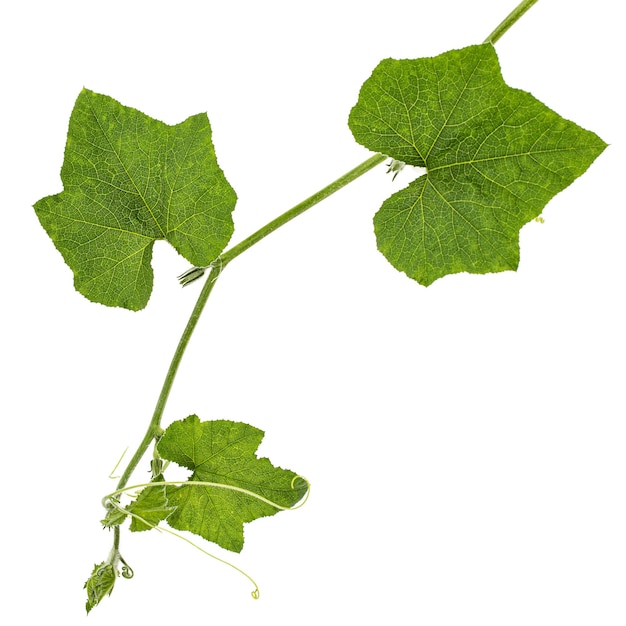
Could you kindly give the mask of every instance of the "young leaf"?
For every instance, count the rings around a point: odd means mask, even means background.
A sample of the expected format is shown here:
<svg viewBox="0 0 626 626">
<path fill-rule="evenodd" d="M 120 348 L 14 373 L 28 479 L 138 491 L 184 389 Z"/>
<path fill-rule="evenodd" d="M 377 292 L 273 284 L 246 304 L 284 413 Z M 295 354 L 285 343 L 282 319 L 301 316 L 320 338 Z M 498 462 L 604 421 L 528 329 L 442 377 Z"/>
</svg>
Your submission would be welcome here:
<svg viewBox="0 0 626 626">
<path fill-rule="evenodd" d="M 109 97 L 82 89 L 71 115 L 61 176 L 64 192 L 38 200 L 34 207 L 41 223 L 73 272 L 75 288 L 92 301 L 139 311 L 147 304 L 154 283 L 151 262 L 153 244 L 156 239 L 165 239 L 193 265 L 206 266 L 218 256 L 228 242 L 233 232 L 232 211 L 236 202 L 236 195 L 218 165 L 211 139 L 211 128 L 206 114 L 194 115 L 176 126 L 169 126 Z"/>
<path fill-rule="evenodd" d="M 126 520 L 127 514 L 124 510 L 114 507 L 108 508 L 107 514 L 103 520 L 101 520 L 102 525 L 106 528 L 110 528 L 121 524 Z"/>
<path fill-rule="evenodd" d="M 111 563 L 103 562 L 95 565 L 91 574 L 84 586 L 87 592 L 87 598 L 86 609 L 88 614 L 106 595 L 111 595 L 117 576 L 117 572 L 115 567 Z"/>
<path fill-rule="evenodd" d="M 169 505 L 165 487 L 145 487 L 139 494 L 137 498 L 126 507 L 129 512 L 136 515 L 153 524 L 158 525 L 160 521 L 165 520 L 176 508 Z M 130 528 L 133 532 L 149 530 L 153 527 L 146 524 L 136 517 L 132 517 Z"/>
<path fill-rule="evenodd" d="M 597 136 L 556 114 L 528 93 L 505 85 L 495 51 L 490 43 L 444 53 L 438 57 L 413 60 L 383 60 L 363 86 L 357 103 L 350 113 L 349 125 L 356 140 L 366 147 L 415 166 L 425 167 L 428 172 L 385 201 L 373 219 L 379 249 L 396 268 L 425 286 L 445 275 L 459 272 L 484 273 L 516 269 L 519 261 L 519 229 L 527 222 L 537 217 L 550 199 L 580 176 L 607 145 Z"/>
<path fill-rule="evenodd" d="M 203 422 L 193 414 L 184 420 L 172 423 L 166 430 L 158 445 L 158 451 L 162 457 L 192 470 L 190 481 L 209 482 L 241 489 L 252 494 L 217 486 L 187 485 L 167 488 L 168 504 L 177 508 L 166 520 L 175 529 L 190 531 L 231 551 L 239 552 L 243 547 L 243 523 L 265 516 L 273 515 L 280 509 L 251 495 L 255 494 L 284 508 L 293 507 L 307 492 L 307 483 L 291 471 L 274 467 L 267 458 L 257 458 L 255 453 L 264 435 L 262 431 L 246 424 L 220 420 Z"/>
</svg>

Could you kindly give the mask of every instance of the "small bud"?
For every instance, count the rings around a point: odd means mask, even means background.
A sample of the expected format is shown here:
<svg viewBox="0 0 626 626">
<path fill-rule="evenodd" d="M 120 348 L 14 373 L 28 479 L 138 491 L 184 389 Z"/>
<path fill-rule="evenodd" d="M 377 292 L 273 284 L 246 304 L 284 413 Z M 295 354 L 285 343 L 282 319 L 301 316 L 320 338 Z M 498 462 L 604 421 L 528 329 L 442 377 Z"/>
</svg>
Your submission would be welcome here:
<svg viewBox="0 0 626 626">
<path fill-rule="evenodd" d="M 396 178 L 397 174 L 407 165 L 403 162 L 395 159 L 391 159 L 391 161 L 386 165 L 388 166 L 387 173 L 393 172 L 392 182 Z"/>
<path fill-rule="evenodd" d="M 188 285 L 198 279 L 202 277 L 208 268 L 206 267 L 192 267 L 178 277 L 179 283 L 184 287 Z"/>
<path fill-rule="evenodd" d="M 163 474 L 164 464 L 163 459 L 159 458 L 153 458 L 150 463 L 151 463 L 151 472 L 152 480 L 156 479 Z"/>
<path fill-rule="evenodd" d="M 113 564 L 108 562 L 104 562 L 98 565 L 95 565 L 91 575 L 83 587 L 87 590 L 87 598 L 86 609 L 88 614 L 106 595 L 111 594 L 118 574 Z"/>
</svg>

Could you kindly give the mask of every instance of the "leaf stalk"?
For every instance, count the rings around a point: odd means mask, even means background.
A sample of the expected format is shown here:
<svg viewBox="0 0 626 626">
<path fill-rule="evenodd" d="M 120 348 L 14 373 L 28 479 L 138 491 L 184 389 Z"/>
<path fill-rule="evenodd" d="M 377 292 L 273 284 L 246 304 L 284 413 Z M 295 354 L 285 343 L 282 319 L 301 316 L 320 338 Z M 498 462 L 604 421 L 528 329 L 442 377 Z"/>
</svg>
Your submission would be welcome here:
<svg viewBox="0 0 626 626">
<path fill-rule="evenodd" d="M 494 44 L 539 0 L 522 0 L 518 6 L 501 22 L 487 38 L 484 43 L 489 43 Z"/>
</svg>

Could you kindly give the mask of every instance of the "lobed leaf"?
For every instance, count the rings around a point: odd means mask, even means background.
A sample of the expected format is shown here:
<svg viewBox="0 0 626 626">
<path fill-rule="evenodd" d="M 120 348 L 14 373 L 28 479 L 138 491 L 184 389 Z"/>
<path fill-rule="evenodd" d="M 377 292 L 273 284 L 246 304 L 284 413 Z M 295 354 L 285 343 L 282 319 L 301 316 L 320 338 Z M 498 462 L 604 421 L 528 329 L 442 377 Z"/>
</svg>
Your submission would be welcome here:
<svg viewBox="0 0 626 626">
<path fill-rule="evenodd" d="M 504 82 L 495 50 L 490 43 L 447 52 L 436 57 L 413 60 L 383 60 L 364 84 L 348 123 L 358 143 L 405 163 L 426 168 L 425 174 L 385 201 L 373 220 L 379 249 L 394 266 L 425 286 L 445 275 L 459 272 L 484 273 L 516 269 L 519 262 L 519 230 L 524 224 L 538 216 L 548 201 L 582 174 L 607 145 L 599 137 L 560 116 L 526 92 L 511 88 Z"/>
<path fill-rule="evenodd" d="M 232 211 L 236 202 L 236 195 L 218 165 L 211 139 L 211 128 L 206 114 L 194 115 L 176 126 L 169 126 L 107 96 L 82 89 L 71 115 L 61 176 L 64 192 L 43 198 L 34 205 L 39 220 L 74 273 L 74 283 L 77 290 L 91 300 L 107 305 L 139 310 L 147 304 L 153 285 L 151 262 L 154 240 L 165 239 L 193 265 L 206 266 L 218 256 L 228 242 L 233 232 Z"/>
<path fill-rule="evenodd" d="M 189 482 L 197 481 L 215 483 L 216 486 L 185 485 L 180 487 L 167 487 L 168 505 L 177 507 L 167 518 L 168 524 L 177 529 L 190 531 L 229 550 L 239 552 L 244 547 L 243 524 L 264 516 L 271 516 L 281 510 L 249 494 L 219 486 L 230 486 L 248 491 L 285 508 L 294 506 L 307 492 L 307 483 L 293 472 L 273 466 L 267 458 L 257 458 L 255 453 L 264 435 L 262 431 L 246 424 L 222 420 L 201 422 L 197 416 L 193 415 L 181 421 L 174 422 L 166 430 L 158 445 L 159 455 L 193 471 Z"/>
</svg>

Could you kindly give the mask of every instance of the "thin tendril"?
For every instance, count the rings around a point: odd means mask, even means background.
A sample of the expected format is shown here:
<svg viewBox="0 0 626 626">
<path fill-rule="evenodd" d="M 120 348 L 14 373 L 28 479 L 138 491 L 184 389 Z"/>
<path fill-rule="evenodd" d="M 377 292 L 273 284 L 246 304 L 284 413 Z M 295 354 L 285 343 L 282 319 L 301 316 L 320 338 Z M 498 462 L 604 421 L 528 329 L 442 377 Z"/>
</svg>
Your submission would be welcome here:
<svg viewBox="0 0 626 626">
<path fill-rule="evenodd" d="M 131 567 L 127 564 L 123 557 L 118 552 L 118 557 L 120 561 L 121 561 L 123 565 L 121 574 L 124 578 L 129 579 L 133 578 L 134 574 L 134 572 Z"/>
<path fill-rule="evenodd" d="M 167 528 L 156 525 L 152 523 L 140 516 L 122 507 L 113 500 L 109 500 L 110 504 L 115 508 L 124 513 L 129 515 L 147 526 L 160 532 L 165 532 L 184 541 L 201 552 L 221 563 L 230 567 L 248 579 L 254 585 L 254 589 L 251 593 L 254 600 L 260 598 L 260 590 L 258 585 L 252 577 L 244 571 L 232 563 L 221 558 L 207 551 L 189 539 Z M 126 563 L 119 553 L 118 556 L 124 565 L 122 569 L 122 575 L 126 578 L 132 578 L 133 574 L 132 570 Z M 163 485 L 167 483 L 157 483 Z"/>
<path fill-rule="evenodd" d="M 289 507 L 283 506 L 251 491 L 236 486 L 204 481 L 165 481 L 146 483 L 128 486 L 113 492 L 105 496 L 102 500 L 102 504 L 106 509 L 111 504 L 117 508 L 120 508 L 115 500 L 120 494 L 137 489 L 156 487 L 173 486 L 200 486 L 217 488 L 239 492 L 254 498 L 282 511 L 292 511 L 300 508 L 307 502 L 310 492 L 310 482 L 303 477 L 299 476 L 295 476 L 291 482 L 292 489 L 295 489 L 295 481 L 298 479 L 304 480 L 307 486 L 307 490 L 302 499 L 296 504 Z M 127 512 L 125 508 L 120 510 Z"/>
<path fill-rule="evenodd" d="M 119 476 L 115 476 L 113 475 L 121 463 L 128 450 L 128 445 L 125 450 L 123 452 L 116 464 L 109 474 L 109 478 L 111 479 L 115 479 L 119 478 Z"/>
</svg>

